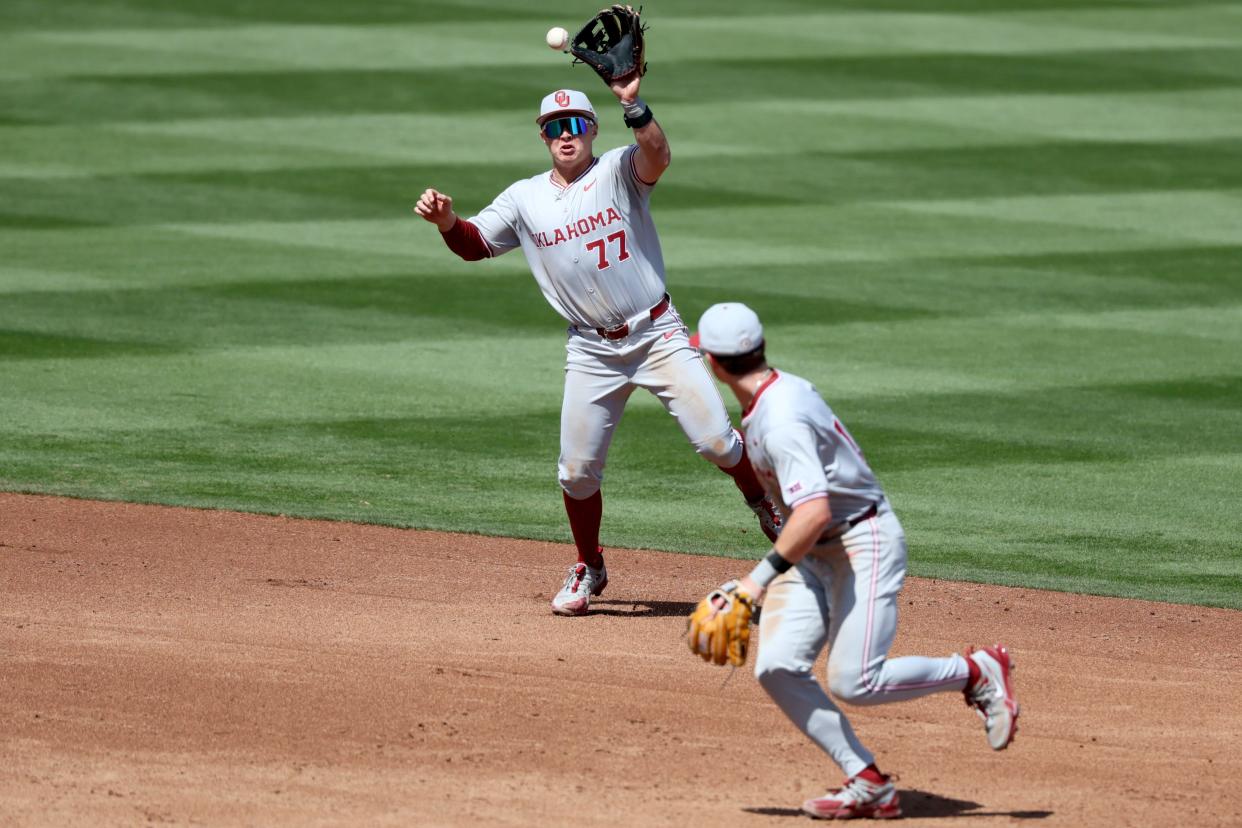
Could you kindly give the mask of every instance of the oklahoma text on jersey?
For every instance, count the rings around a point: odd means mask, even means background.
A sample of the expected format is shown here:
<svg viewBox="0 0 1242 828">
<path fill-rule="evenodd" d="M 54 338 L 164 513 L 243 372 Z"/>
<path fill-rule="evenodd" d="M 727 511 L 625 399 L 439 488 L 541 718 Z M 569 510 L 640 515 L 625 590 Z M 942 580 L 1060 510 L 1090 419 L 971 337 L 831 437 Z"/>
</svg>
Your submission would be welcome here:
<svg viewBox="0 0 1242 828">
<path fill-rule="evenodd" d="M 622 220 L 622 216 L 612 206 L 605 210 L 570 223 L 561 228 L 555 229 L 551 238 L 546 231 L 532 232 L 529 235 L 537 248 L 553 246 L 584 235 L 594 230 Z"/>
</svg>

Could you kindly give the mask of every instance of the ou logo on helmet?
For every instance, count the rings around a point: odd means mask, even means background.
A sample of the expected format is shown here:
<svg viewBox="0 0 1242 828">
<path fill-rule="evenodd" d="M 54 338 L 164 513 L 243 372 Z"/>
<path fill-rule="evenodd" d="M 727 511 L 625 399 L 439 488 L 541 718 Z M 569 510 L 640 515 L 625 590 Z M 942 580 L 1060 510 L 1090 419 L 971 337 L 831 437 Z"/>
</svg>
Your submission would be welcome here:
<svg viewBox="0 0 1242 828">
<path fill-rule="evenodd" d="M 555 100 L 558 106 L 564 108 L 569 106 L 570 100 L 569 94 L 563 90 L 555 92 Z"/>
</svg>

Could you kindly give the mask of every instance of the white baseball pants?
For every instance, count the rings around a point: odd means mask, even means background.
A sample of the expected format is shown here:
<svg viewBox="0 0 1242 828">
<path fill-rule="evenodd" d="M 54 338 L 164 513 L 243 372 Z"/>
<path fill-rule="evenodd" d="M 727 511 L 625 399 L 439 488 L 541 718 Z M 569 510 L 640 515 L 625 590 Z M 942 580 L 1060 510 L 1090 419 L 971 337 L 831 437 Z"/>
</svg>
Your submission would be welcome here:
<svg viewBox="0 0 1242 828">
<path fill-rule="evenodd" d="M 636 388 L 645 388 L 657 397 L 672 415 L 698 453 L 721 468 L 733 468 L 742 458 L 743 446 L 730 421 L 724 402 L 700 354 L 689 343 L 688 330 L 672 306 L 664 314 L 624 339 L 610 341 L 593 332 L 569 327 L 566 373 L 561 420 L 561 450 L 558 467 L 559 484 L 572 499 L 586 499 L 599 490 L 609 446 L 628 399 Z"/>
<path fill-rule="evenodd" d="M 897 596 L 905 579 L 907 552 L 903 528 L 886 503 L 877 516 L 859 523 L 838 539 L 815 548 L 801 563 L 773 581 L 765 597 L 760 622 L 760 644 L 755 668 L 756 678 L 789 719 L 852 777 L 875 761 L 873 756 L 859 741 L 845 716 L 813 676 L 813 664 L 826 645 L 830 648 L 827 669 L 828 687 L 836 698 L 855 705 L 883 704 L 964 688 L 969 674 L 965 658 L 956 654 L 942 658 L 911 657 L 887 658 L 897 628 Z"/>
</svg>

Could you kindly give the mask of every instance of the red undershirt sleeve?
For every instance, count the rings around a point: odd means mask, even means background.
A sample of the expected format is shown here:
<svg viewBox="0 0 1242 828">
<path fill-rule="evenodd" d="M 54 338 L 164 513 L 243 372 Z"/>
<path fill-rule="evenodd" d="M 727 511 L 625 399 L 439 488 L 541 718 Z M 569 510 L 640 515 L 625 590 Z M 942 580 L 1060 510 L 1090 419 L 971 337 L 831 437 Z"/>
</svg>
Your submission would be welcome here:
<svg viewBox="0 0 1242 828">
<path fill-rule="evenodd" d="M 449 249 L 466 261 L 474 261 L 492 257 L 492 252 L 477 227 L 467 220 L 459 218 L 448 231 L 443 231 L 441 235 Z"/>
</svg>

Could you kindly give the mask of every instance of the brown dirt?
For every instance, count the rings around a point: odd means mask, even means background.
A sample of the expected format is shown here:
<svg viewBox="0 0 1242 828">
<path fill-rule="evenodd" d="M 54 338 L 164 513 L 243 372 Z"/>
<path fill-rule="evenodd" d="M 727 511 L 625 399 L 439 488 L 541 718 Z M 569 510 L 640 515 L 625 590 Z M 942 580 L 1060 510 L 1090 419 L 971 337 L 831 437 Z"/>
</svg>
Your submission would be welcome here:
<svg viewBox="0 0 1242 828">
<path fill-rule="evenodd" d="M 546 606 L 572 554 L 562 545 L 227 513 L 0 494 L 0 825 L 264 824 L 539 825 L 792 825 L 800 800 L 840 781 L 840 773 L 787 723 L 745 670 L 732 677 L 691 657 L 680 638 L 693 599 L 738 572 L 738 561 L 639 551 L 610 551 L 610 586 L 590 618 L 557 619 Z M 1006 641 L 1015 652 L 1023 729 L 1008 752 L 990 752 L 979 722 L 954 694 L 850 712 L 856 728 L 890 771 L 898 772 L 907 816 L 929 824 L 1152 825 L 1242 825 L 1242 612 L 913 579 L 903 594 L 903 617 L 894 653 L 943 654 L 973 642 Z"/>
</svg>

